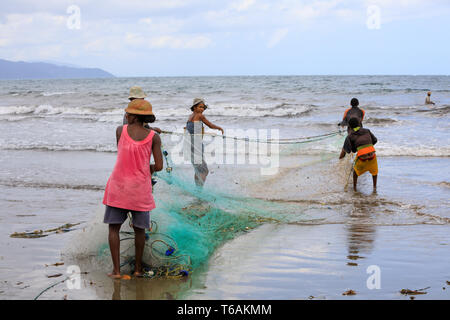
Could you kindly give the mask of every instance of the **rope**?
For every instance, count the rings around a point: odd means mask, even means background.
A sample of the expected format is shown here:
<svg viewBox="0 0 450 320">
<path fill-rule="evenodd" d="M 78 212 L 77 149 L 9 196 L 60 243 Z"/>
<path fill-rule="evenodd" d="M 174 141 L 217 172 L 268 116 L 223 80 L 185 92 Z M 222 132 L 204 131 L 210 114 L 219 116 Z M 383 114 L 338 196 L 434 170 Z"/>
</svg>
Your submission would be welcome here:
<svg viewBox="0 0 450 320">
<path fill-rule="evenodd" d="M 355 166 L 357 158 L 356 156 L 354 160 L 353 161 L 354 155 L 352 152 L 352 163 L 349 175 L 348 176 L 344 189 L 344 191 L 347 191 L 348 186 L 350 178 L 351 175 L 354 169 L 354 164 Z"/>
<path fill-rule="evenodd" d="M 240 140 L 241 141 L 262 143 L 273 144 L 299 144 L 312 142 L 319 141 L 339 134 L 343 134 L 341 130 L 315 136 L 292 138 L 278 139 L 265 139 L 267 140 L 245 138 L 224 136 L 224 135 L 221 136 L 213 133 L 195 134 L 189 134 L 192 135 L 207 135 L 215 137 L 221 137 L 224 139 Z M 182 136 L 186 133 L 182 133 L 170 131 L 166 131 L 162 130 L 161 133 Z"/>
<path fill-rule="evenodd" d="M 68 276 L 63 280 L 59 281 L 56 283 L 48 287 L 39 293 L 33 300 L 37 300 L 41 295 L 50 289 L 61 283 L 65 282 L 66 280 L 70 279 L 70 276 Z"/>
<path fill-rule="evenodd" d="M 151 229 L 146 234 L 146 241 L 151 242 L 144 245 L 150 249 L 150 254 L 152 258 L 161 262 L 165 262 L 163 266 L 145 268 L 147 269 L 143 276 L 145 278 L 153 278 L 179 279 L 188 275 L 191 271 L 191 259 L 189 255 L 177 255 L 178 247 L 175 240 L 167 234 L 157 232 L 158 226 L 156 222 L 152 221 Z M 154 247 L 156 243 L 161 243 L 167 247 L 167 250 L 173 251 L 168 255 L 161 251 Z M 130 240 L 134 240 L 134 237 L 129 237 L 135 234 L 132 232 L 120 231 L 127 237 L 120 239 L 120 241 Z M 134 263 L 134 259 L 130 257 L 120 264 L 120 268 L 127 265 L 131 265 Z M 126 249 L 121 251 L 120 255 L 123 257 L 126 252 L 134 246 L 133 244 Z M 152 237 L 162 237 L 167 239 L 168 241 L 160 239 L 150 240 Z M 185 263 L 178 263 L 185 258 Z"/>
</svg>

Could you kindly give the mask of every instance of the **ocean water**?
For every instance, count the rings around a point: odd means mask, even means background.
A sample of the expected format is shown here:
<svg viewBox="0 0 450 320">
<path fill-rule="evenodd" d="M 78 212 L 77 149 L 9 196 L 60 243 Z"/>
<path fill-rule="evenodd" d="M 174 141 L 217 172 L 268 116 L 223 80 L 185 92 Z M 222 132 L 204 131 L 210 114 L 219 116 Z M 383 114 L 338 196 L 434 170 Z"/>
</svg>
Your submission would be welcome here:
<svg viewBox="0 0 450 320">
<path fill-rule="evenodd" d="M 406 298 L 397 292 L 410 284 L 411 289 L 425 288 L 431 282 L 433 291 L 423 297 L 450 298 L 443 287 L 450 276 L 448 272 L 450 210 L 450 76 L 244 76 L 239 77 L 186 77 L 0 81 L 0 205 L 1 209 L 0 298 L 32 299 L 42 290 L 59 279 L 47 278 L 54 273 L 65 273 L 65 267 L 49 266 L 60 261 L 66 262 L 65 247 L 77 247 L 73 235 L 101 218 L 103 189 L 115 162 L 115 128 L 121 124 L 130 86 L 140 85 L 147 94 L 157 119 L 155 126 L 168 131 L 181 131 L 188 117 L 193 97 L 204 97 L 209 106 L 205 113 L 208 119 L 234 135 L 236 129 L 277 130 L 281 139 L 320 135 L 335 131 L 352 97 L 358 98 L 366 114 L 364 125 L 378 137 L 377 152 L 380 172 L 378 192 L 373 195 L 370 176 L 360 177 L 358 193 L 346 189 L 351 159 L 338 161 L 341 140 L 331 139 L 281 150 L 278 174 L 262 177 L 258 165 L 210 164 L 210 173 L 205 187 L 277 203 L 297 204 L 305 219 L 301 223 L 262 227 L 223 244 L 205 265 L 186 282 L 161 281 L 133 282 L 117 285 L 105 278 L 106 270 L 89 264 L 83 290 L 69 291 L 63 285 L 44 294 L 46 299 L 59 299 L 64 295 L 79 299 L 108 299 L 120 296 L 125 299 L 158 299 L 181 298 L 214 299 L 253 298 L 264 299 L 341 298 L 345 289 L 358 288 L 362 298 Z M 34 239 L 10 238 L 11 233 L 54 228 L 67 223 L 79 223 L 75 231 Z M 380 265 L 389 282 L 380 290 L 365 290 L 365 268 L 372 264 Z M 156 200 L 172 201 L 172 187 L 159 179 L 154 193 Z M 167 135 L 162 136 L 168 150 L 174 149 L 176 140 Z M 426 91 L 432 91 L 433 106 L 424 106 Z M 191 165 L 180 165 L 180 171 L 193 176 Z M 79 247 L 84 247 L 94 240 L 87 237 Z M 106 237 L 106 227 L 101 232 L 100 237 Z M 406 277 L 405 268 L 411 272 Z"/>
</svg>

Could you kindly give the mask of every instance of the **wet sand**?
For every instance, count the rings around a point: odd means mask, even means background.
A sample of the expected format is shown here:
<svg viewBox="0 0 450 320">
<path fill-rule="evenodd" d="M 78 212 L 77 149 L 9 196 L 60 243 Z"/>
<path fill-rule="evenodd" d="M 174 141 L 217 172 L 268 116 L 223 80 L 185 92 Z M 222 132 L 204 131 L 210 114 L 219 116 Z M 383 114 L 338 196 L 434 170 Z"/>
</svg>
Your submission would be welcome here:
<svg viewBox="0 0 450 320">
<path fill-rule="evenodd" d="M 346 178 L 345 164 L 334 159 L 284 172 L 276 179 L 264 178 L 267 184 L 258 184 L 249 189 L 249 194 L 306 207 L 304 223 L 290 224 L 266 224 L 223 244 L 211 257 L 209 264 L 197 270 L 186 280 L 157 280 L 137 279 L 115 281 L 107 277 L 108 267 L 103 268 L 81 261 L 73 261 L 62 255 L 68 245 L 75 246 L 84 244 L 72 243 L 75 235 L 87 227 L 92 217 L 101 213 L 102 183 L 107 177 L 115 158 L 114 154 L 55 152 L 50 176 L 55 179 L 37 187 L 31 175 L 23 185 L 7 184 L 7 172 L 18 179 L 22 159 L 32 168 L 42 162 L 39 152 L 33 151 L 34 158 L 27 157 L 25 151 L 2 157 L 2 213 L 0 220 L 0 299 L 33 299 L 46 288 L 64 279 L 69 264 L 78 264 L 81 268 L 81 290 L 69 289 L 65 283 L 59 284 L 40 295 L 39 299 L 278 299 L 411 299 L 399 292 L 403 289 L 415 290 L 425 288 L 426 294 L 416 295 L 414 299 L 449 299 L 450 263 L 449 249 L 450 241 L 450 202 L 449 173 L 441 170 L 450 166 L 449 158 L 379 157 L 380 173 L 378 192 L 372 193 L 370 176 L 363 176 L 359 182 L 359 192 L 343 191 Z M 72 232 L 51 234 L 46 237 L 33 239 L 9 238 L 10 233 L 58 227 L 66 223 L 82 223 Z M 381 272 L 381 288 L 370 290 L 366 284 L 368 278 L 367 267 L 377 265 Z M 230 171 L 225 168 L 216 171 L 211 165 L 210 186 L 219 185 Z M 237 175 L 234 183 L 223 186 L 231 191 L 245 187 L 245 177 Z M 79 161 L 78 157 L 84 158 L 84 165 L 69 179 L 68 170 Z M 160 180 L 156 195 L 164 196 L 167 187 Z M 342 296 L 349 289 L 356 291 L 355 296 Z M 15 164 L 8 162 L 9 156 L 19 159 Z M 296 188 L 290 187 L 288 181 L 296 181 Z M 59 262 L 65 262 L 60 266 L 50 266 Z M 106 227 L 99 237 L 106 235 Z"/>
<path fill-rule="evenodd" d="M 372 226 L 359 223 L 357 218 L 347 224 L 312 226 L 264 226 L 227 244 L 219 250 L 212 260 L 208 271 L 204 278 L 204 288 L 195 290 L 188 298 L 197 299 L 207 298 L 226 299 L 409 299 L 409 296 L 399 294 L 402 289 L 416 290 L 428 287 L 427 294 L 416 296 L 416 299 L 450 299 L 450 287 L 446 283 L 450 275 L 447 267 L 450 262 L 448 253 L 450 243 L 449 226 Z M 373 265 L 378 266 L 380 271 L 380 289 L 368 289 L 367 282 L 373 271 L 367 272 L 367 268 Z M 348 290 L 354 290 L 357 294 L 349 297 L 342 294 Z"/>
<path fill-rule="evenodd" d="M 445 282 L 450 280 L 449 263 L 450 229 L 448 225 L 380 226 L 375 227 L 359 223 L 357 218 L 347 224 L 308 226 L 297 226 L 265 225 L 227 243 L 217 251 L 211 259 L 208 267 L 197 271 L 190 277 L 184 280 L 149 280 L 145 279 L 113 280 L 107 277 L 105 270 L 81 270 L 89 273 L 81 275 L 81 290 L 68 289 L 64 282 L 42 294 L 41 299 L 243 299 L 410 299 L 410 296 L 400 294 L 401 289 L 416 290 L 426 288 L 426 294 L 414 295 L 415 299 L 450 299 L 450 286 Z M 60 261 L 57 250 L 42 250 L 42 242 L 39 246 L 7 247 L 26 254 L 25 258 L 15 257 L 14 265 L 21 265 L 20 269 L 28 272 L 19 274 L 11 269 L 7 274 L 2 267 L 2 299 L 32 299 L 47 287 L 66 277 L 66 266 L 44 267 L 45 263 Z M 369 289 L 366 282 L 373 272 L 367 273 L 367 268 L 374 265 L 380 268 L 380 289 Z M 349 289 L 356 291 L 354 296 L 341 295 Z M 47 275 L 62 273 L 61 277 L 48 279 Z M 35 254 L 31 263 L 29 259 L 34 250 Z M 11 277 L 4 280 L 8 273 Z"/>
</svg>

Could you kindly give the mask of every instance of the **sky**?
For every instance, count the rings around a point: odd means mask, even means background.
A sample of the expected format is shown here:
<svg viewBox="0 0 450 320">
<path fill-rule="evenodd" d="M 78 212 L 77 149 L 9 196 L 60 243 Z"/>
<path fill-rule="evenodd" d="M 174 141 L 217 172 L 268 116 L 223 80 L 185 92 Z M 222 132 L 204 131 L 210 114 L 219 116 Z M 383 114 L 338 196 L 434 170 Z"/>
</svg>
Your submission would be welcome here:
<svg viewBox="0 0 450 320">
<path fill-rule="evenodd" d="M 405 74 L 412 75 L 427 74 L 450 75 L 450 0 L 225 0 L 98 0 L 94 1 L 78 0 L 2 0 L 0 4 L 0 58 L 15 61 L 40 61 L 55 62 L 85 67 L 99 67 L 117 76 L 189 76 L 212 75 L 314 75 Z"/>
</svg>

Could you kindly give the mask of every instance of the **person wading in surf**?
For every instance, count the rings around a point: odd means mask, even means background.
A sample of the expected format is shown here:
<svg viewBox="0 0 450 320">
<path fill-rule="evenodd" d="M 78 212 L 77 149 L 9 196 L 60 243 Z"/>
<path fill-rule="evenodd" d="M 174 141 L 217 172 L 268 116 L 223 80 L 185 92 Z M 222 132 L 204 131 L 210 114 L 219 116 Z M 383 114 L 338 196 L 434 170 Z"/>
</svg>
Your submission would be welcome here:
<svg viewBox="0 0 450 320">
<path fill-rule="evenodd" d="M 137 86 L 134 86 L 130 88 L 129 96 L 128 98 L 130 102 L 136 99 L 145 99 L 147 96 L 144 92 L 141 87 Z M 145 123 L 144 126 L 148 129 L 154 130 L 155 131 L 159 134 L 161 134 L 161 129 L 156 127 L 151 128 L 148 124 L 149 123 Z M 127 121 L 126 114 L 125 112 L 123 119 L 123 125 L 127 124 L 128 123 Z"/>
<path fill-rule="evenodd" d="M 220 130 L 224 135 L 224 130 L 220 127 L 215 125 L 209 121 L 207 119 L 203 113 L 208 106 L 207 106 L 202 98 L 194 98 L 191 109 L 192 113 L 189 117 L 186 126 L 186 130 L 191 136 L 191 140 L 190 144 L 191 150 L 191 162 L 194 167 L 195 173 L 194 177 L 196 185 L 202 187 L 204 184 L 209 171 L 206 163 L 204 159 L 204 149 L 202 139 L 204 132 L 203 124 L 206 124 L 210 128 Z"/>
<path fill-rule="evenodd" d="M 352 131 L 347 136 L 342 150 L 339 159 L 345 158 L 346 153 L 357 153 L 353 168 L 353 187 L 356 192 L 357 181 L 359 176 L 368 171 L 372 174 L 374 191 L 376 190 L 377 184 L 378 167 L 376 153 L 374 146 L 377 142 L 377 138 L 372 134 L 370 130 L 366 129 L 360 127 L 360 120 L 357 118 L 351 118 L 349 121 L 349 126 Z"/>
<path fill-rule="evenodd" d="M 359 103 L 358 99 L 354 98 L 351 101 L 351 105 L 352 107 L 347 109 L 344 114 L 342 121 L 337 125 L 340 126 L 346 126 L 348 127 L 348 131 L 349 135 L 351 133 L 351 129 L 349 126 L 349 120 L 352 118 L 357 118 L 359 121 L 358 127 L 362 127 L 362 123 L 364 119 L 365 113 L 364 109 L 359 108 Z"/>
<path fill-rule="evenodd" d="M 162 171 L 163 165 L 160 137 L 154 131 L 144 127 L 144 123 L 155 122 L 151 104 L 144 99 L 137 99 L 130 102 L 125 110 L 128 124 L 116 128 L 117 150 L 117 160 L 112 173 L 108 180 L 104 194 L 103 203 L 106 207 L 103 222 L 109 224 L 109 243 L 113 265 L 113 272 L 107 275 L 113 278 L 121 278 L 120 269 L 120 239 L 119 234 L 121 226 L 127 218 L 127 214 L 131 211 L 133 228 L 135 233 L 135 265 L 134 276 L 138 277 L 143 275 L 142 259 L 145 243 L 145 229 L 150 229 L 150 211 L 156 207 L 152 192 L 151 176 L 153 172 Z M 150 159 L 153 153 L 155 165 L 150 165 Z"/>
<path fill-rule="evenodd" d="M 426 105 L 434 105 L 436 104 L 432 101 L 431 100 L 431 92 L 428 92 L 427 95 L 425 102 Z"/>
</svg>

